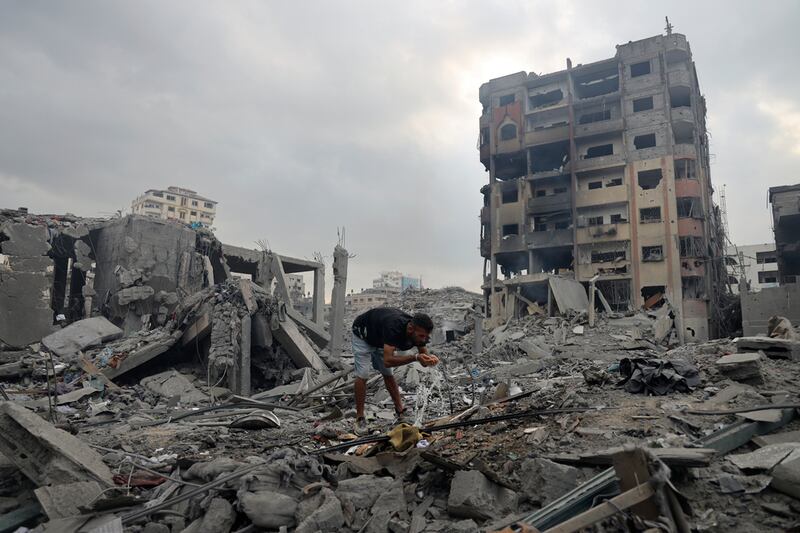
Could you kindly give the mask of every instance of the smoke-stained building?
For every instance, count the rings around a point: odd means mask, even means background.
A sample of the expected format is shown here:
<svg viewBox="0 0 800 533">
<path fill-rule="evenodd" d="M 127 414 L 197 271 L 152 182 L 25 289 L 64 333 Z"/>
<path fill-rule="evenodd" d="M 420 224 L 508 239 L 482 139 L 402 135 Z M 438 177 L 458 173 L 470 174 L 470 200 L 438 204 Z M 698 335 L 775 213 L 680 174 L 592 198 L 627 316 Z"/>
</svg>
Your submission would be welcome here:
<svg viewBox="0 0 800 533">
<path fill-rule="evenodd" d="M 685 340 L 704 339 L 715 334 L 714 302 L 725 285 L 724 236 L 718 209 L 712 202 L 705 101 L 700 89 L 690 47 L 684 35 L 672 33 L 618 45 L 615 57 L 575 67 L 568 58 L 565 70 L 542 75 L 520 72 L 491 80 L 480 87 L 481 116 L 479 142 L 480 159 L 489 174 L 489 183 L 481 189 L 485 201 L 481 214 L 481 254 L 484 258 L 484 291 L 490 316 L 500 319 L 519 314 L 519 298 L 508 298 L 510 286 L 527 300 L 538 300 L 535 289 L 526 293 L 526 278 L 534 284 L 546 273 L 561 273 L 585 283 L 597 275 L 596 285 L 614 310 L 658 305 L 661 294 L 671 303 L 679 333 Z"/>
</svg>

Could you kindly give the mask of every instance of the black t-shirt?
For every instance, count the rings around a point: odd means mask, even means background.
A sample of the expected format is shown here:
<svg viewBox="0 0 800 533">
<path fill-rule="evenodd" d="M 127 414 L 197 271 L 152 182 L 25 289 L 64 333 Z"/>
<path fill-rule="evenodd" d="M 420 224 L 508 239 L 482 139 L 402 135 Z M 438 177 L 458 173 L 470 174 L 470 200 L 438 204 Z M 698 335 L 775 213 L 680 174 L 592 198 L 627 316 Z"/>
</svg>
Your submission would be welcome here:
<svg viewBox="0 0 800 533">
<path fill-rule="evenodd" d="M 386 344 L 393 346 L 402 351 L 412 349 L 414 345 L 407 335 L 407 325 L 412 320 L 412 316 L 396 308 L 384 307 L 379 307 L 370 310 L 360 315 L 354 320 L 352 330 L 354 334 L 372 346 L 381 348 Z"/>
</svg>

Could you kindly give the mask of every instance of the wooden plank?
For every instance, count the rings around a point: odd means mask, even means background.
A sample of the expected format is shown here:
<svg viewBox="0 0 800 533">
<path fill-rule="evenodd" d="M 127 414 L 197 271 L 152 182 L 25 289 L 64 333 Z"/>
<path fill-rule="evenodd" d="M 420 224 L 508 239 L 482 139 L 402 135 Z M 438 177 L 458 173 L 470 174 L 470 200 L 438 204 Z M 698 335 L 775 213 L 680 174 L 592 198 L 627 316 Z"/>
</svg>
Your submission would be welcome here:
<svg viewBox="0 0 800 533">
<path fill-rule="evenodd" d="M 616 514 L 621 510 L 631 508 L 647 502 L 655 493 L 650 483 L 644 483 L 630 489 L 615 497 L 592 508 L 587 511 L 564 522 L 552 528 L 545 530 L 545 533 L 573 533 L 579 531 Z"/>
<path fill-rule="evenodd" d="M 650 479 L 650 473 L 645 452 L 640 448 L 622 451 L 613 456 L 613 466 L 619 481 L 620 488 L 623 492 L 634 489 Z M 631 506 L 633 512 L 641 517 L 645 519 L 654 520 L 658 518 L 660 513 L 657 504 L 652 500 L 644 499 Z"/>
</svg>

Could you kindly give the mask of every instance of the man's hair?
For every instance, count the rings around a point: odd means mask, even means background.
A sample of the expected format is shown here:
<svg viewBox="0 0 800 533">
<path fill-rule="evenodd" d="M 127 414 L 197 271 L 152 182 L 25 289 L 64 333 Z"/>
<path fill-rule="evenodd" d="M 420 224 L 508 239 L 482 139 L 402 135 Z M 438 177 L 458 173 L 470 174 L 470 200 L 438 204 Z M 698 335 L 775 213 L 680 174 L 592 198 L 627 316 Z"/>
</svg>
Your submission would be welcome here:
<svg viewBox="0 0 800 533">
<path fill-rule="evenodd" d="M 422 313 L 417 313 L 413 315 L 411 323 L 415 326 L 425 329 L 427 332 L 431 332 L 434 328 L 433 322 L 429 315 Z"/>
</svg>

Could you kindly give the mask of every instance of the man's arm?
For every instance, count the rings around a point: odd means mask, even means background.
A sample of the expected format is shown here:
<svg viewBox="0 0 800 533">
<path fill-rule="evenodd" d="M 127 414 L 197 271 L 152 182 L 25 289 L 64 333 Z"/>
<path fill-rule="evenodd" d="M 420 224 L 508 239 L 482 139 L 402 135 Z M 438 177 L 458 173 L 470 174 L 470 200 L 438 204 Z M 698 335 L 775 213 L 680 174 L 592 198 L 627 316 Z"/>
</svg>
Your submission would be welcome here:
<svg viewBox="0 0 800 533">
<path fill-rule="evenodd" d="M 395 355 L 396 347 L 386 344 L 384 345 L 383 358 L 384 366 L 388 368 L 403 366 L 418 360 L 418 355 Z"/>
</svg>

